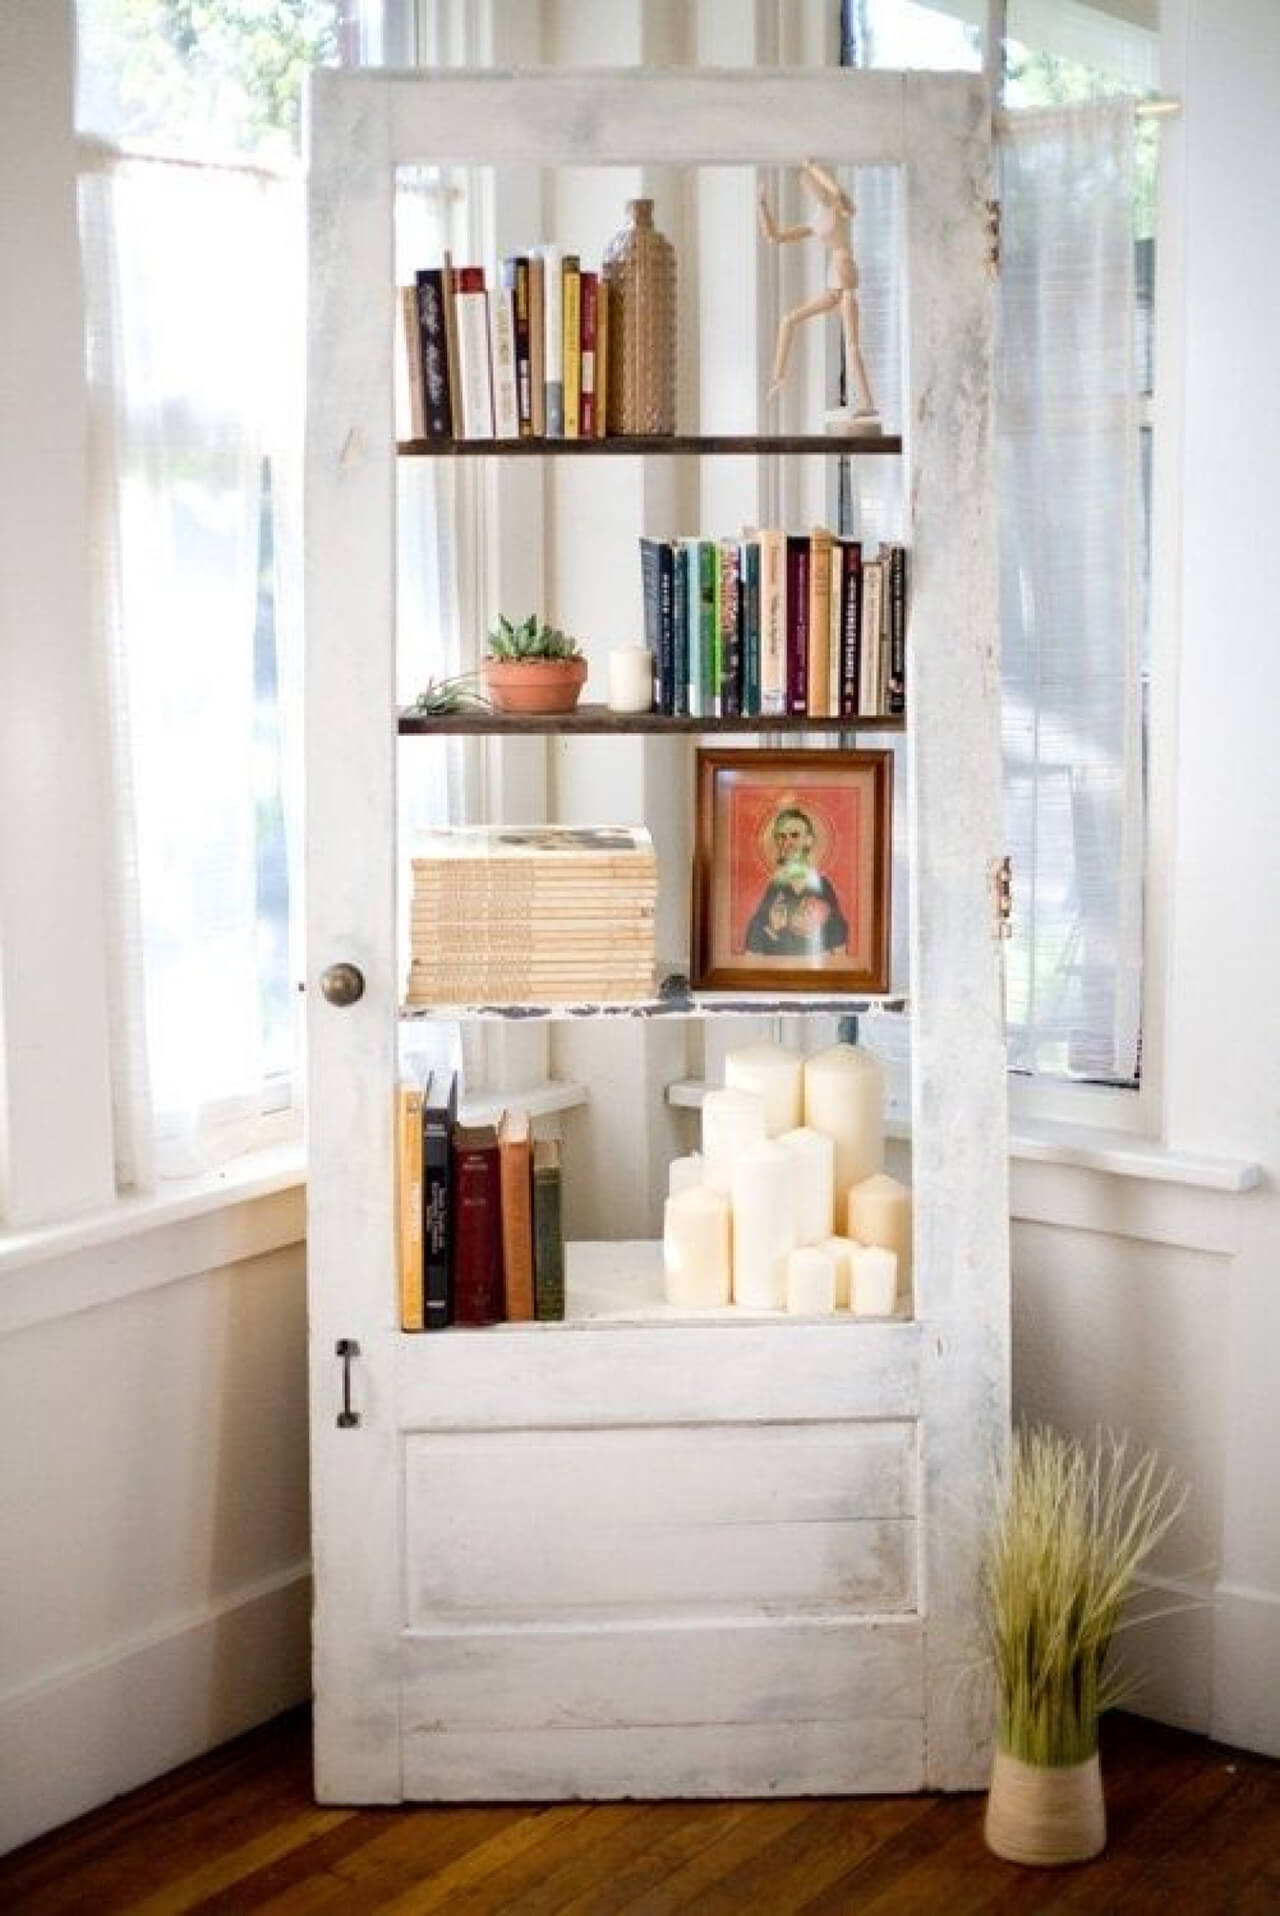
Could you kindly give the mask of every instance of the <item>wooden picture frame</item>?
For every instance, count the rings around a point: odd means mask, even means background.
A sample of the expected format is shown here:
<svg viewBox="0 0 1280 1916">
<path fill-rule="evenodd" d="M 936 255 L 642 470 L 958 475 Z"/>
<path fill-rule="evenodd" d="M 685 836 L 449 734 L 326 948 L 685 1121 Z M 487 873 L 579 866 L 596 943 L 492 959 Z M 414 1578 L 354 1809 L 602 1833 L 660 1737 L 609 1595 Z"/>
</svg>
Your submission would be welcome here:
<svg viewBox="0 0 1280 1916">
<path fill-rule="evenodd" d="M 693 876 L 691 983 L 695 989 L 886 994 L 890 988 L 892 753 L 887 750 L 698 750 L 696 772 L 696 819 Z"/>
</svg>

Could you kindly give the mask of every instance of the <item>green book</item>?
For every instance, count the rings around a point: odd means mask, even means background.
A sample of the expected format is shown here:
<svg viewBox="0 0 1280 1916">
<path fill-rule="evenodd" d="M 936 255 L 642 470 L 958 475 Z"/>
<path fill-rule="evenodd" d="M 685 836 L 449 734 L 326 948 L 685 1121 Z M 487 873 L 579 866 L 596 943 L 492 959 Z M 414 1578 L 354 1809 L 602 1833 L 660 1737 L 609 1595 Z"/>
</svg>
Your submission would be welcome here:
<svg viewBox="0 0 1280 1916">
<path fill-rule="evenodd" d="M 562 1219 L 560 1146 L 557 1140 L 535 1140 L 533 1150 L 533 1241 L 535 1318 L 539 1321 L 560 1321 L 565 1315 L 564 1251 Z"/>
</svg>

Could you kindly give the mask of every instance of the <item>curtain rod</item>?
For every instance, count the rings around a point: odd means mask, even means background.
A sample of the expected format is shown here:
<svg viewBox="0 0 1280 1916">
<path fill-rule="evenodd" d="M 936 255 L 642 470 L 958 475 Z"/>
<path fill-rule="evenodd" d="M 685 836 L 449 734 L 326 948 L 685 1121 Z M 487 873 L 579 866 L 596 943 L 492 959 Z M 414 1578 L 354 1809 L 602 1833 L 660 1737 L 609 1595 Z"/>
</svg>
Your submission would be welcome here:
<svg viewBox="0 0 1280 1916">
<path fill-rule="evenodd" d="M 1139 119 L 1162 119 L 1180 114 L 1183 109 L 1182 101 L 1174 98 L 1152 98 L 1139 100 L 1135 107 L 1135 116 Z M 1088 102 L 1060 102 L 1044 107 L 1031 107 L 1016 109 L 1005 107 L 997 108 L 993 116 L 994 122 L 998 127 L 1005 125 L 1027 113 L 1045 112 L 1050 113 L 1066 111 L 1073 105 Z M 1125 97 L 1120 95 L 1105 97 L 1115 99 Z"/>
</svg>

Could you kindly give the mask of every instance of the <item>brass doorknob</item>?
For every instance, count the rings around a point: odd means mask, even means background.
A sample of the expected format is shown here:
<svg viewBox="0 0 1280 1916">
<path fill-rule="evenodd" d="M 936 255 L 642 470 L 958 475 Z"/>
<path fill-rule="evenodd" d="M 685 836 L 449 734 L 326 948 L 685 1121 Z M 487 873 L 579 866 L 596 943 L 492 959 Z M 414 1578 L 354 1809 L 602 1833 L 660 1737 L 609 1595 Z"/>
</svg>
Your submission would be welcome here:
<svg viewBox="0 0 1280 1916">
<path fill-rule="evenodd" d="M 338 1007 L 347 1007 L 356 1003 L 363 995 L 365 988 L 365 979 L 359 968 L 352 963 L 342 962 L 330 966 L 323 972 L 320 981 L 322 993 L 327 1002 Z"/>
</svg>

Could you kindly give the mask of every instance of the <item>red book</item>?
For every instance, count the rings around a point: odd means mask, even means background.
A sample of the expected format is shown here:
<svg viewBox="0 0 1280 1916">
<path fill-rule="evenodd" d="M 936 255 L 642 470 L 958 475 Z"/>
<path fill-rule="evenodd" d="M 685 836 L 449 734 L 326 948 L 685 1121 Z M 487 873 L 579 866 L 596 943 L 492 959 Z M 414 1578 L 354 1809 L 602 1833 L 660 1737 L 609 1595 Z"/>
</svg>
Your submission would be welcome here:
<svg viewBox="0 0 1280 1916">
<path fill-rule="evenodd" d="M 450 1251 L 454 1325 L 486 1325 L 502 1321 L 504 1315 L 500 1167 L 497 1133 L 493 1125 L 471 1126 L 456 1124 L 452 1131 L 451 1188 L 451 1233 Z"/>
<path fill-rule="evenodd" d="M 785 644 L 786 670 L 786 710 L 789 715 L 806 716 L 808 712 L 808 645 L 810 544 L 808 534 L 786 536 L 786 621 Z"/>
<path fill-rule="evenodd" d="M 581 339 L 580 402 L 580 437 L 593 439 L 596 434 L 597 386 L 597 344 L 598 274 L 592 271 L 582 271 L 580 275 L 580 335 Z"/>
<path fill-rule="evenodd" d="M 859 711 L 861 588 L 862 549 L 860 541 L 847 538 L 840 541 L 842 564 L 841 608 L 840 717 L 858 716 Z"/>
</svg>

